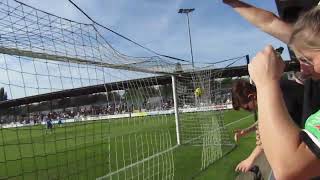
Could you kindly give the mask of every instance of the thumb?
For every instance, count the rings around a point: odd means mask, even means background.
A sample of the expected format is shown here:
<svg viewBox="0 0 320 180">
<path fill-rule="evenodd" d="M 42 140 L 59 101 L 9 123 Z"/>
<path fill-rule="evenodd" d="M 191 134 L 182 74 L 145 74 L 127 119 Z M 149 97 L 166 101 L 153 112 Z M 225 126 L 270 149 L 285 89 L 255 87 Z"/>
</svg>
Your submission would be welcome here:
<svg viewBox="0 0 320 180">
<path fill-rule="evenodd" d="M 263 52 L 267 54 L 274 53 L 275 53 L 275 51 L 272 45 L 268 45 L 264 48 Z"/>
</svg>

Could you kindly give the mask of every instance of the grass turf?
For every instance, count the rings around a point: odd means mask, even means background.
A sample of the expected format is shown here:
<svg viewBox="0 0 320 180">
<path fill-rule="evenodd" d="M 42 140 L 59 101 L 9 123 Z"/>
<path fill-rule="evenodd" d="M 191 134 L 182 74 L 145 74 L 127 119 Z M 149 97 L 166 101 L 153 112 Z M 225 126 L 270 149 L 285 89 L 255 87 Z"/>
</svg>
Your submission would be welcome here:
<svg viewBox="0 0 320 180">
<path fill-rule="evenodd" d="M 52 132 L 46 130 L 43 125 L 8 129 L 0 129 L 0 178 L 21 179 L 94 179 L 112 172 L 156 154 L 176 145 L 176 138 L 174 117 L 170 115 L 168 116 L 154 116 L 115 120 L 109 121 L 105 120 L 80 122 L 65 124 L 61 127 L 56 126 Z M 238 162 L 247 156 L 254 146 L 254 136 L 248 136 L 247 138 L 243 138 L 235 149 L 225 156 L 218 160 L 204 171 L 201 171 L 201 146 L 183 145 L 172 151 L 167 152 L 161 155 L 126 169 L 114 175 L 109 177 L 109 179 L 123 179 L 127 178 L 138 179 L 159 179 L 174 174 L 174 179 L 233 179 L 236 175 L 234 168 Z M 224 124 L 228 124 L 248 115 L 246 112 L 224 111 Z M 232 130 L 245 127 L 253 123 L 253 118 L 248 118 L 231 125 L 227 127 L 231 139 L 233 137 Z M 203 112 L 201 113 L 187 113 L 181 115 L 181 119 L 205 119 L 214 115 L 209 112 Z M 174 165 L 174 173 L 172 170 Z"/>
</svg>

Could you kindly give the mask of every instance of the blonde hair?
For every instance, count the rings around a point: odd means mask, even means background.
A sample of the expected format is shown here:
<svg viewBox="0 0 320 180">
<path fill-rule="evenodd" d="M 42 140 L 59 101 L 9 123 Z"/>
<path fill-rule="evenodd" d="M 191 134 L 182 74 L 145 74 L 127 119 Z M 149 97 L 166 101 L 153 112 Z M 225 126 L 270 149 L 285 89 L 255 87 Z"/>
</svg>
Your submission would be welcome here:
<svg viewBox="0 0 320 180">
<path fill-rule="evenodd" d="M 316 50 L 320 50 L 320 4 L 312 9 L 301 15 L 297 21 L 294 25 L 293 30 L 289 43 L 289 45 L 299 48 Z"/>
</svg>

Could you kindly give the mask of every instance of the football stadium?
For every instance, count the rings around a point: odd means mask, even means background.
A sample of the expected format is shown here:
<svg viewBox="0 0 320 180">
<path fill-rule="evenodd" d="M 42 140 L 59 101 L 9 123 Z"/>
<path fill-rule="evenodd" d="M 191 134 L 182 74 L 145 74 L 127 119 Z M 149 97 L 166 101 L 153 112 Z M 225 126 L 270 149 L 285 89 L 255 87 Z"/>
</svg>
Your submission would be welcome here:
<svg viewBox="0 0 320 180">
<path fill-rule="evenodd" d="M 255 166 L 247 172 L 236 172 L 235 169 L 240 162 L 248 157 L 256 145 L 256 134 L 252 133 L 235 142 L 234 131 L 247 128 L 258 120 L 255 111 L 233 110 L 232 83 L 238 79 L 250 80 L 248 73 L 248 65 L 253 55 L 243 51 L 241 56 L 230 58 L 229 54 L 223 53 L 223 58 L 210 61 L 200 61 L 195 54 L 197 50 L 196 45 L 193 49 L 190 29 L 191 19 L 202 6 L 189 9 L 176 8 L 176 16 L 187 16 L 188 28 L 185 35 L 187 56 L 171 55 L 173 50 L 162 51 L 137 39 L 121 34 L 122 30 L 114 26 L 108 26 L 109 22 L 100 21 L 88 2 L 65 0 L 65 6 L 40 1 L 32 0 L 0 0 L 0 89 L 0 179 L 20 180 L 67 179 L 104 179 L 117 180 L 170 179 L 174 180 L 201 179 L 267 179 L 271 169 L 263 155 L 255 162 Z M 310 0 L 292 1 L 275 0 L 258 4 L 272 6 L 276 14 L 286 22 L 295 22 L 301 10 L 315 6 L 318 2 Z M 285 48 L 286 78 L 291 80 L 299 69 L 299 63 L 293 60 L 294 54 L 286 48 Z M 65 8 L 68 13 L 76 12 L 80 18 L 72 19 L 50 10 L 50 4 L 54 7 Z M 141 0 L 139 6 L 153 4 L 145 7 L 146 14 L 153 14 L 148 8 L 156 8 L 164 4 Z M 209 2 L 214 6 L 225 6 L 222 0 Z M 98 6 L 115 5 L 99 1 Z M 123 12 L 136 10 L 128 6 Z M 135 21 L 144 18 L 141 14 L 136 17 Z M 229 34 L 223 37 L 227 41 L 231 38 Z M 159 26 L 147 21 L 149 26 Z M 132 28 L 133 33 L 140 30 Z M 184 20 L 181 25 L 187 26 Z M 94 11 L 104 11 L 98 8 Z"/>
</svg>

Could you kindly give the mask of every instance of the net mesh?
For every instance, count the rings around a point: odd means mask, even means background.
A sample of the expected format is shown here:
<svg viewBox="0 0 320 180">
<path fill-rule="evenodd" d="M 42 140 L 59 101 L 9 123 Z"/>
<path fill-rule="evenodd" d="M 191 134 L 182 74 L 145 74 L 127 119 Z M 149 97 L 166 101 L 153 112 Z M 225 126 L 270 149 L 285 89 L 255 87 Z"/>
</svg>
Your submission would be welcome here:
<svg viewBox="0 0 320 180">
<path fill-rule="evenodd" d="M 180 116 L 179 114 L 180 136 L 181 142 L 184 146 L 189 147 L 198 153 L 198 161 L 201 160 L 195 168 L 200 170 L 204 170 L 210 165 L 221 158 L 236 147 L 230 136 L 224 124 L 224 111 L 231 107 L 229 90 L 225 91 L 221 88 L 221 71 L 216 72 L 211 70 L 200 70 L 202 71 L 197 71 L 184 76 L 179 76 L 177 79 L 177 90 Z"/>
<path fill-rule="evenodd" d="M 120 69 L 126 69 L 139 71 L 156 72 L 172 72 L 173 63 L 157 56 L 149 57 L 134 57 L 125 55 L 114 49 L 99 32 L 94 24 L 86 24 L 80 23 L 59 17 L 36 9 L 28 6 L 17 1 L 7 0 L 2 0 L 0 6 L 0 26 L 2 30 L 0 43 L 1 45 L 0 52 L 5 54 L 22 56 L 50 60 L 75 63 L 80 64 L 94 64 L 98 66 Z"/>
<path fill-rule="evenodd" d="M 8 100 L 1 103 L 0 178 L 17 179 L 90 179 L 98 178 L 111 179 L 171 179 L 173 175 L 173 160 L 172 151 L 168 151 L 172 145 L 167 115 L 150 117 L 147 113 L 162 108 L 163 100 L 159 89 L 156 74 L 151 74 L 158 71 L 171 70 L 166 68 L 169 63 L 158 57 L 137 58 L 124 55 L 114 49 L 100 34 L 94 25 L 79 23 L 52 15 L 28 6 L 17 1 L 11 1 L 1 0 L 0 5 L 0 26 L 3 30 L 0 35 L 1 71 L 2 100 Z M 154 77 L 146 79 L 139 78 Z"/>
<path fill-rule="evenodd" d="M 180 120 L 181 138 L 182 143 L 202 144 L 202 137 L 210 128 L 211 120 L 219 122 L 221 127 L 223 125 L 223 110 L 227 108 L 228 104 L 230 108 L 230 94 L 228 90 L 225 93 L 221 88 L 221 80 L 219 81 L 220 76 L 221 78 L 221 72 L 213 72 L 210 70 L 203 70 L 201 71 L 192 73 L 188 76 L 180 76 L 177 80 L 177 90 L 179 106 L 182 112 Z M 193 115 L 192 112 L 203 112 L 201 116 Z M 230 141 L 230 138 L 226 137 L 225 141 Z M 186 113 L 191 112 L 188 114 Z"/>
<path fill-rule="evenodd" d="M 123 54 L 114 49 L 94 24 L 79 23 L 50 14 L 13 0 L 0 0 L 0 67 L 0 111 L 0 178 L 7 179 L 174 179 L 186 179 L 205 169 L 234 147 L 224 127 L 222 110 L 228 108 L 226 100 L 228 94 L 221 89 L 221 71 L 204 70 L 189 72 L 188 65 L 177 63 L 159 56 L 143 57 L 134 57 Z M 178 101 L 180 137 L 177 136 L 174 112 L 172 83 L 170 75 L 176 75 L 176 89 Z M 183 164 L 190 163 L 184 156 L 191 151 L 200 162 L 195 162 L 194 169 L 187 174 Z M 180 138 L 182 145 L 177 144 L 177 138 Z"/>
</svg>

